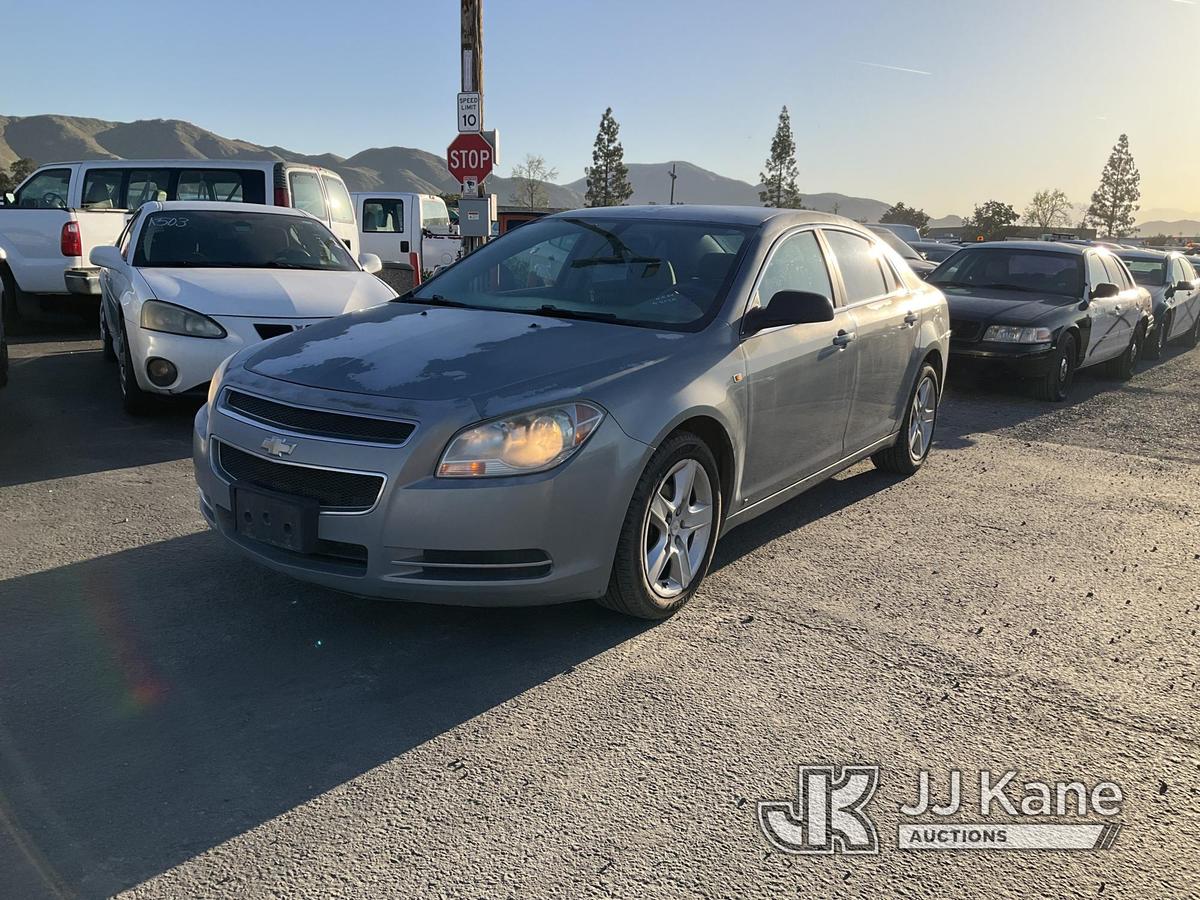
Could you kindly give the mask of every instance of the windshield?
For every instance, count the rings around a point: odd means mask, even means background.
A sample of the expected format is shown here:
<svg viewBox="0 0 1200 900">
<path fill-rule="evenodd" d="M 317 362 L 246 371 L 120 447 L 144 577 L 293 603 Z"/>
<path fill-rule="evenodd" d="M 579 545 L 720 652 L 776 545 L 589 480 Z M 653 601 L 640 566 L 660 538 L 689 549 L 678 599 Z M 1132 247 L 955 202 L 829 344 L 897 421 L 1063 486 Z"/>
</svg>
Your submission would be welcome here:
<svg viewBox="0 0 1200 900">
<path fill-rule="evenodd" d="M 915 259 L 919 260 L 923 258 L 912 247 L 890 230 L 885 228 L 874 226 L 869 226 L 871 230 L 894 250 L 903 258 L 909 260 Z"/>
<path fill-rule="evenodd" d="M 488 244 L 418 289 L 411 300 L 574 318 L 590 318 L 622 324 L 682 331 L 698 330 L 716 314 L 732 280 L 746 240 L 754 228 L 720 224 L 638 219 L 554 218 L 533 221 Z"/>
<path fill-rule="evenodd" d="M 421 227 L 435 234 L 444 234 L 450 231 L 450 216 L 444 200 L 439 197 L 425 197 L 420 200 L 421 218 Z"/>
<path fill-rule="evenodd" d="M 927 281 L 941 287 L 960 287 L 1010 290 L 1079 298 L 1083 292 L 1083 256 L 1028 249 L 995 248 L 965 249 L 951 257 L 928 276 Z"/>
<path fill-rule="evenodd" d="M 1167 265 L 1165 260 L 1143 259 L 1121 257 L 1137 283 L 1144 286 L 1161 286 L 1166 283 L 1166 275 Z"/>
<path fill-rule="evenodd" d="M 133 262 L 137 267 L 272 268 L 343 271 L 357 270 L 357 266 L 344 247 L 324 225 L 306 216 L 238 211 L 183 210 L 161 211 L 147 216 L 139 237 Z"/>
</svg>

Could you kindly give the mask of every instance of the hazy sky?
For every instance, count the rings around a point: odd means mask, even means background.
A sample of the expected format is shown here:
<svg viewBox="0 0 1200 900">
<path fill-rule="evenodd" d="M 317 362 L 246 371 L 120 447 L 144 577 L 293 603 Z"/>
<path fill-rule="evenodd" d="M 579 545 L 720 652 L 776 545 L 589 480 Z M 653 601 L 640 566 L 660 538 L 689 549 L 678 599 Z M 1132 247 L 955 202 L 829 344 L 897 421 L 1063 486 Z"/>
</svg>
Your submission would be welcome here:
<svg viewBox="0 0 1200 900">
<path fill-rule="evenodd" d="M 1189 0 L 839 0 L 485 0 L 485 124 L 501 130 L 502 173 L 527 152 L 542 154 L 564 182 L 582 176 L 604 106 L 614 107 L 629 162 L 655 162 L 677 158 L 756 183 L 782 103 L 792 111 L 802 192 L 832 191 L 916 204 L 934 215 L 969 212 L 972 204 L 994 197 L 1022 208 L 1036 188 L 1061 186 L 1075 202 L 1086 203 L 1116 137 L 1126 131 L 1142 175 L 1142 215 L 1200 216 L 1200 3 Z M 0 114 L 62 113 L 120 120 L 184 118 L 223 135 L 310 152 L 352 153 L 368 147 L 400 144 L 440 152 L 454 135 L 454 105 L 458 82 L 458 4 L 452 0 L 251 2 L 155 3 L 114 1 L 47 26 L 44 4 L 8 4 L 0 66 Z"/>
</svg>

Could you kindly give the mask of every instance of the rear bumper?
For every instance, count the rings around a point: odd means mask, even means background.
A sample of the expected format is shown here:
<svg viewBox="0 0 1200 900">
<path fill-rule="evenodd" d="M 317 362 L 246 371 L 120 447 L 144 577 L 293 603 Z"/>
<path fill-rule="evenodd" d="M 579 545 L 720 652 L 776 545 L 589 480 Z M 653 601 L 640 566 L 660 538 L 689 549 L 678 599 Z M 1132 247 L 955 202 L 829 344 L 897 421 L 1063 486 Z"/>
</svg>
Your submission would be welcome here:
<svg viewBox="0 0 1200 900">
<path fill-rule="evenodd" d="M 989 369 L 1006 371 L 1019 377 L 1038 377 L 1047 373 L 1054 364 L 1056 349 L 1052 346 L 1040 345 L 1027 349 L 991 342 L 981 342 L 967 346 L 957 346 L 951 342 L 950 354 L 951 364 L 970 369 Z"/>
<path fill-rule="evenodd" d="M 100 269 L 87 267 L 67 269 L 64 274 L 65 285 L 69 293 L 84 296 L 94 296 L 99 297 L 101 293 L 100 284 Z"/>
</svg>

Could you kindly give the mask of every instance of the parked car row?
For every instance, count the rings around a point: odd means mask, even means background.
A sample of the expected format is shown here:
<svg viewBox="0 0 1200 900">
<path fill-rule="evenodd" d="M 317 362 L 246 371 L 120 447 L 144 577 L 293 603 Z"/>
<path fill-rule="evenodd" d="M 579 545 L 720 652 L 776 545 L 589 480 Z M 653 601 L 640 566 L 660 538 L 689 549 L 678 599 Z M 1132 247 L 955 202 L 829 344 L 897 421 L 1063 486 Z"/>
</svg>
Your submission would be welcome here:
<svg viewBox="0 0 1200 900">
<path fill-rule="evenodd" d="M 0 200 L 0 283 L 4 298 L 3 316 L 11 323 L 20 319 L 19 297 L 29 297 L 53 308 L 71 294 L 98 297 L 101 292 L 99 268 L 89 263 L 92 248 L 113 244 L 126 227 L 129 216 L 146 203 L 185 201 L 259 204 L 301 210 L 326 225 L 355 257 L 363 245 L 389 265 L 411 269 L 408 285 L 419 282 L 423 271 L 430 271 L 453 262 L 462 250 L 443 199 L 432 195 L 387 192 L 350 195 L 339 174 L 321 167 L 287 161 L 190 160 L 93 160 L 49 164 L 38 168 L 13 192 Z"/>
<path fill-rule="evenodd" d="M 981 368 L 1031 380 L 1043 400 L 1063 400 L 1080 368 L 1103 365 L 1115 378 L 1131 378 L 1144 348 L 1153 355 L 1170 339 L 1196 343 L 1200 322 L 1198 274 L 1184 256 L 1041 241 L 962 246 L 922 279 L 913 270 L 911 248 L 894 234 L 826 214 L 775 209 L 663 206 L 579 210 L 529 222 L 399 296 L 375 276 L 382 262 L 371 252 L 354 258 L 326 223 L 286 205 L 153 200 L 140 204 L 112 245 L 93 248 L 89 261 L 100 270 L 100 327 L 105 356 L 115 361 L 126 409 L 144 413 L 157 395 L 207 394 L 194 422 L 193 453 L 201 510 L 209 524 L 246 556 L 292 576 L 356 594 L 457 603 L 546 603 L 588 597 L 628 614 L 652 619 L 670 616 L 700 587 L 720 536 L 863 459 L 903 477 L 919 471 L 931 449 L 948 367 Z M 378 194 L 352 198 L 373 235 L 424 237 L 417 202 Z"/>
</svg>

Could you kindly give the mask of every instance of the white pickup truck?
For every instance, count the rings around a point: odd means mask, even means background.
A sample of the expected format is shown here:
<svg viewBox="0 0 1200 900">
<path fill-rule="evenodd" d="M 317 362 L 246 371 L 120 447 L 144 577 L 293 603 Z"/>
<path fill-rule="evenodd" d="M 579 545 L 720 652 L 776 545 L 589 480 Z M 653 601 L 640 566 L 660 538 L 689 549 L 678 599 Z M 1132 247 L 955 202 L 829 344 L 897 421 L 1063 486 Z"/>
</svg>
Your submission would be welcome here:
<svg viewBox="0 0 1200 900">
<path fill-rule="evenodd" d="M 272 161 L 194 160 L 97 160 L 48 164 L 39 168 L 0 203 L 0 252 L 0 284 L 3 288 L 3 315 L 10 323 L 19 319 L 18 295 L 37 296 L 51 300 L 70 294 L 100 297 L 99 270 L 87 263 L 93 247 L 114 244 L 127 224 L 129 211 L 150 200 L 192 200 L 261 203 L 303 209 L 322 221 L 357 255 L 359 237 L 349 194 L 337 173 L 310 165 Z"/>
<path fill-rule="evenodd" d="M 462 250 L 462 238 L 453 233 L 448 209 L 443 199 L 435 195 L 379 191 L 351 193 L 360 232 L 361 250 L 378 255 L 385 264 L 407 264 L 412 266 L 415 275 L 426 277 L 436 270 L 457 260 Z"/>
</svg>

